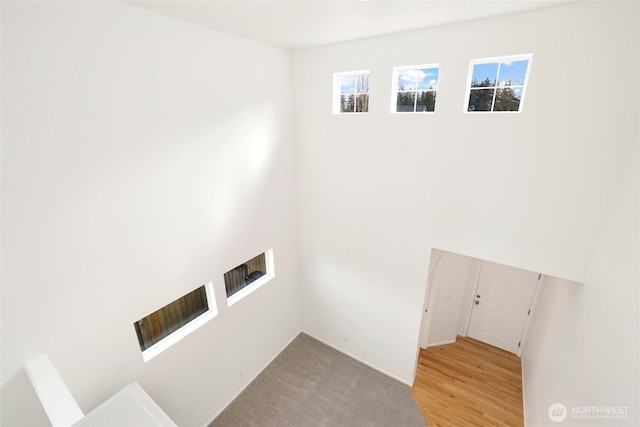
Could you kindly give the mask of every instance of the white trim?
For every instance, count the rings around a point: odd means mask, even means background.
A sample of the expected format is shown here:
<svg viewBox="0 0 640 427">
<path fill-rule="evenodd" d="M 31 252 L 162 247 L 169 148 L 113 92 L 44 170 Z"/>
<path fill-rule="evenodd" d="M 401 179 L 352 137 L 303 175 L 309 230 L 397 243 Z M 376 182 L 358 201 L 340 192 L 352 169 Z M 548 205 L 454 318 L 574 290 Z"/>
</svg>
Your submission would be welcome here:
<svg viewBox="0 0 640 427">
<path fill-rule="evenodd" d="M 301 332 L 334 349 L 339 352 L 352 358 L 383 374 L 400 382 L 412 388 L 413 384 L 406 380 L 388 372 L 348 352 L 343 350 L 338 347 L 331 344 L 306 331 L 302 330 Z"/>
<path fill-rule="evenodd" d="M 398 66 L 393 68 L 392 79 L 392 89 L 390 107 L 390 113 L 393 114 L 407 115 L 424 114 L 435 114 L 435 105 L 434 107 L 434 111 L 429 111 L 417 112 L 415 109 L 417 102 L 417 96 L 418 90 L 416 84 L 416 98 L 414 101 L 414 112 L 397 112 L 397 101 L 398 89 L 397 85 L 398 75 L 399 71 L 416 70 L 430 68 L 436 68 L 438 71 L 438 78 L 436 86 L 436 89 L 423 90 L 425 91 L 434 92 L 437 94 L 437 85 L 439 84 L 440 76 L 440 63 L 433 63 L 431 64 L 426 64 L 406 66 Z M 414 92 L 412 91 L 404 91 L 407 92 Z"/>
<path fill-rule="evenodd" d="M 533 60 L 533 53 L 528 54 L 523 54 L 506 56 L 475 59 L 470 60 L 467 83 L 465 91 L 465 99 L 462 112 L 472 114 L 485 114 L 489 113 L 508 114 L 518 114 L 522 112 L 525 98 L 526 89 L 528 85 L 528 81 Z M 496 77 L 498 79 L 500 68 L 500 64 L 506 62 L 517 61 L 520 60 L 528 60 L 527 69 L 525 75 L 524 81 L 522 85 L 516 85 L 517 88 L 522 87 L 522 92 L 519 105 L 519 109 L 516 111 L 494 111 L 495 93 L 492 102 L 491 111 L 468 111 L 468 107 L 471 90 L 471 85 L 474 65 L 481 64 L 498 63 L 498 69 Z M 497 80 L 495 86 L 487 87 L 486 89 L 497 89 L 500 87 Z"/>
<path fill-rule="evenodd" d="M 266 274 L 264 275 L 227 298 L 227 305 L 230 307 L 258 289 L 275 277 L 275 265 L 273 253 L 273 248 L 263 252 L 265 254 Z"/>
<path fill-rule="evenodd" d="M 301 330 L 297 333 L 268 361 L 264 365 L 241 389 L 230 398 L 227 402 L 203 427 L 207 427 L 243 392 L 267 367 L 302 333 L 332 348 L 337 351 L 354 359 L 385 375 L 398 381 L 412 388 L 413 383 L 409 383 L 403 379 L 389 373 L 340 349 L 337 347 L 330 344 L 310 333 L 303 330 Z"/>
<path fill-rule="evenodd" d="M 361 111 L 345 112 L 341 112 L 340 99 L 341 93 L 340 89 L 340 85 L 339 81 L 341 76 L 360 75 L 366 74 L 370 77 L 371 74 L 369 69 L 362 70 L 343 72 L 333 73 L 333 89 L 332 110 L 334 115 L 342 115 L 367 114 L 368 112 Z M 357 99 L 358 92 L 354 90 L 354 95 Z M 370 87 L 367 93 L 370 97 Z"/>
<path fill-rule="evenodd" d="M 78 427 L 130 425 L 153 425 L 159 427 L 177 427 L 177 425 L 159 406 L 146 392 L 137 382 L 133 382 L 123 388 L 90 412 L 73 427 Z"/>
<path fill-rule="evenodd" d="M 527 420 L 526 413 L 526 406 L 525 391 L 525 387 L 524 380 L 525 382 L 524 371 L 525 371 L 524 366 L 524 361 L 521 357 L 521 374 L 522 384 L 521 391 L 522 395 L 523 411 L 523 418 L 524 426 L 522 427 L 526 427 L 526 421 Z"/>
<path fill-rule="evenodd" d="M 420 352 L 422 349 L 419 345 L 416 350 L 414 360 L 415 360 L 414 365 L 413 372 L 411 380 L 411 384 L 404 383 L 410 387 L 414 386 L 417 374 L 418 363 L 419 363 Z"/>
<path fill-rule="evenodd" d="M 452 340 L 448 340 L 440 342 L 429 344 L 427 348 L 444 345 L 452 344 L 456 342 L 457 340 L 457 335 L 456 338 Z"/>
<path fill-rule="evenodd" d="M 484 260 L 481 259 L 478 267 L 476 276 L 475 283 L 472 294 L 470 295 L 470 299 L 468 305 L 468 310 L 466 320 L 466 326 L 464 329 L 464 336 L 467 337 L 474 306 L 474 302 L 476 298 L 481 273 L 483 268 Z"/>
<path fill-rule="evenodd" d="M 216 317 L 218 313 L 214 293 L 212 280 L 204 284 L 207 300 L 208 310 L 196 318 L 161 340 L 157 343 L 142 351 L 142 356 L 145 363 L 149 361 L 199 328 L 212 319 Z"/>
<path fill-rule="evenodd" d="M 519 340 L 520 344 L 516 350 L 515 354 L 520 358 L 524 347 L 526 335 L 530 324 L 534 314 L 534 310 L 537 303 L 545 276 L 539 272 L 539 278 L 536 284 L 531 304 L 529 308 L 530 312 L 527 316 L 523 330 Z M 467 316 L 467 324 L 464 333 L 464 337 L 468 336 L 471 318 L 473 312 L 475 297 L 477 294 L 477 290 L 484 261 L 485 260 L 480 260 L 480 266 L 477 273 L 476 281 L 469 305 L 469 308 Z M 511 268 L 516 268 L 518 267 L 513 267 L 507 266 Z M 495 345 L 487 343 L 487 344 L 492 345 L 495 347 Z"/>
<path fill-rule="evenodd" d="M 84 417 L 84 414 L 70 392 L 50 359 L 47 354 L 43 354 L 23 364 L 24 368 L 31 383 L 53 427 L 70 427 Z"/>
<path fill-rule="evenodd" d="M 300 334 L 305 332 L 300 330 L 270 359 L 264 365 L 237 393 L 233 395 L 221 409 L 202 427 L 208 427 L 229 405 L 251 384 L 272 362 L 294 341 Z"/>
<path fill-rule="evenodd" d="M 227 305 L 230 307 L 238 302 L 271 280 L 276 276 L 268 273 L 243 288 L 239 291 L 235 293 L 231 296 L 227 298 Z"/>
<path fill-rule="evenodd" d="M 435 302 L 437 281 L 434 281 L 434 276 L 436 276 L 442 256 L 443 255 L 439 255 L 434 266 L 431 271 L 427 279 L 425 301 L 423 308 L 421 320 L 419 342 L 419 348 L 428 348 L 428 338 L 431 327 L 431 323 Z"/>
<path fill-rule="evenodd" d="M 530 308 L 529 309 L 530 311 L 527 317 L 520 340 L 520 345 L 516 353 L 520 358 L 525 345 L 525 341 L 535 310 L 539 296 L 544 285 L 544 280 L 546 276 L 540 273 L 540 276 L 538 280 Z"/>
</svg>

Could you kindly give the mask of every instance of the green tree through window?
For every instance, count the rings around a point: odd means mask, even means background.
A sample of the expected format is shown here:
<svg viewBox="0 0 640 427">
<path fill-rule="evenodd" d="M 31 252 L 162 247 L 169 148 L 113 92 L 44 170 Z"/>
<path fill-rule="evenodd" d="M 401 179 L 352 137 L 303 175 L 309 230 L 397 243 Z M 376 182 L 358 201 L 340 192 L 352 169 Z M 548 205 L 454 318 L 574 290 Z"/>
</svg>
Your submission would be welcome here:
<svg viewBox="0 0 640 427">
<path fill-rule="evenodd" d="M 466 108 L 467 112 L 490 112 L 505 111 L 518 112 L 521 108 L 524 91 L 528 77 L 529 65 L 533 55 L 523 55 L 515 57 L 508 57 L 486 60 L 472 61 Z"/>
<path fill-rule="evenodd" d="M 339 98 L 338 105 L 334 107 L 334 112 L 345 113 L 364 113 L 368 112 L 369 104 L 369 71 L 357 71 L 359 72 L 338 73 L 334 75 L 334 80 L 338 90 Z"/>
<path fill-rule="evenodd" d="M 391 108 L 393 112 L 403 113 L 404 112 L 435 112 L 435 107 L 436 93 L 439 74 L 439 67 L 436 63 L 431 65 L 411 66 L 394 68 L 394 88 L 396 104 Z"/>
</svg>

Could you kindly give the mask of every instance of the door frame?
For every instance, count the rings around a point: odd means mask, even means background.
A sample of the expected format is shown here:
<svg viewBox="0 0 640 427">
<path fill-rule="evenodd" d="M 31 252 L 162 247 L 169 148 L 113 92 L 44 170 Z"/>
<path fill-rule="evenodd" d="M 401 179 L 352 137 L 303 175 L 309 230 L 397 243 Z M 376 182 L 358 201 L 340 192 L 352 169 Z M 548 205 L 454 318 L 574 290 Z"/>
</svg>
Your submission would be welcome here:
<svg viewBox="0 0 640 427">
<path fill-rule="evenodd" d="M 476 272 L 474 283 L 472 291 L 469 296 L 467 311 L 465 322 L 464 335 L 466 338 L 468 335 L 468 331 L 471 319 L 472 312 L 475 299 L 475 295 L 477 295 L 477 290 L 479 283 L 480 276 L 485 260 L 480 258 Z"/>
<path fill-rule="evenodd" d="M 525 343 L 526 336 L 537 304 L 545 276 L 541 272 L 539 275 L 529 311 L 520 339 L 518 348 L 515 354 L 519 357 L 521 356 Z M 478 269 L 477 269 L 475 281 L 468 305 L 466 320 L 466 326 L 464 330 L 464 336 L 467 337 L 474 305 L 475 297 L 477 293 L 481 273 L 485 260 L 480 259 L 480 264 Z M 510 266 L 503 264 L 508 267 L 517 268 L 517 267 Z"/>
<path fill-rule="evenodd" d="M 529 315 L 528 315 L 524 326 L 522 335 L 520 341 L 520 345 L 516 353 L 517 356 L 520 357 L 525 346 L 525 341 L 534 313 L 542 288 L 544 285 L 545 274 L 539 273 L 539 277 L 533 297 Z"/>
<path fill-rule="evenodd" d="M 431 320 L 435 303 L 435 288 L 437 285 L 437 280 L 433 280 L 437 275 L 440 262 L 442 258 L 442 254 L 439 254 L 434 266 L 429 274 L 427 281 L 427 286 L 423 308 L 419 341 L 419 348 L 427 349 L 428 337 L 431 325 Z"/>
</svg>

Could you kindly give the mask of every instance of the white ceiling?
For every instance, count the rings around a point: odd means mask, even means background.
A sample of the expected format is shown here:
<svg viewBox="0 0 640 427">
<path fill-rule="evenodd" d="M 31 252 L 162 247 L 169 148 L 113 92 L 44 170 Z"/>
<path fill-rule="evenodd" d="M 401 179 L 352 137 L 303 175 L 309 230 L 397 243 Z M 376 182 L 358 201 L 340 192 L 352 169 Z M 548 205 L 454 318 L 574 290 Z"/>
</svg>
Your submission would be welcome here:
<svg viewBox="0 0 640 427">
<path fill-rule="evenodd" d="M 291 0 L 285 1 L 257 0 L 140 0 L 126 2 L 146 9 L 240 36 L 292 50 L 405 31 L 508 14 L 567 3 L 572 0 L 542 0 L 538 1 L 518 0 L 371 0 L 367 1 L 347 0 Z"/>
</svg>

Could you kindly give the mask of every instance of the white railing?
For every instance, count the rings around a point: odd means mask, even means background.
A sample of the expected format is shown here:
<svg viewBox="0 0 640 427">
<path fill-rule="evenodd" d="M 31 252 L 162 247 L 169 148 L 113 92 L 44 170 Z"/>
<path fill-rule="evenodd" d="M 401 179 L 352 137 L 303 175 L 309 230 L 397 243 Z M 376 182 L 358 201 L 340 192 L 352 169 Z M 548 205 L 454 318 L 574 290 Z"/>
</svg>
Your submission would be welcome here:
<svg viewBox="0 0 640 427">
<path fill-rule="evenodd" d="M 85 416 L 68 389 L 48 356 L 44 354 L 24 364 L 25 370 L 53 427 L 102 427 L 125 426 L 150 427 L 178 427 L 161 409 L 142 388 L 138 383 L 134 382 L 125 387 L 108 399 Z"/>
<path fill-rule="evenodd" d="M 53 427 L 70 427 L 84 417 L 84 414 L 69 391 L 47 354 L 44 354 L 28 362 L 24 366 L 25 370 Z"/>
</svg>

